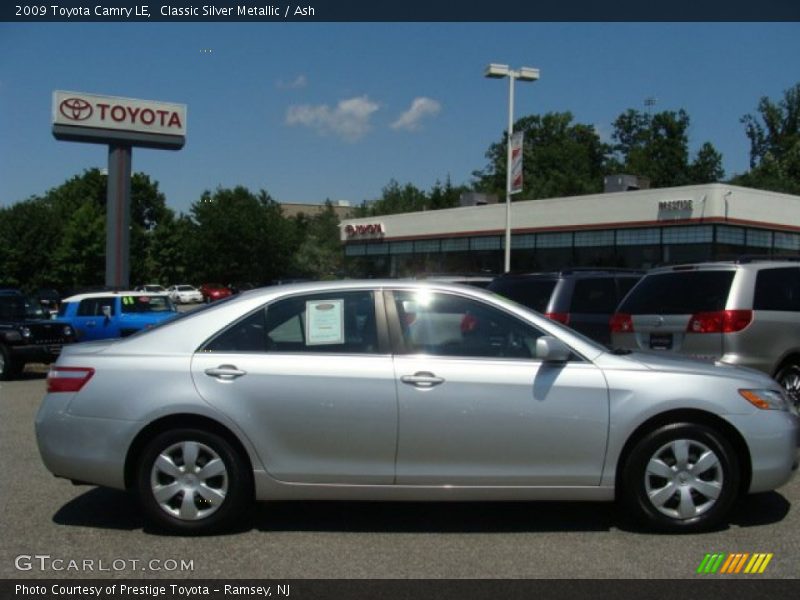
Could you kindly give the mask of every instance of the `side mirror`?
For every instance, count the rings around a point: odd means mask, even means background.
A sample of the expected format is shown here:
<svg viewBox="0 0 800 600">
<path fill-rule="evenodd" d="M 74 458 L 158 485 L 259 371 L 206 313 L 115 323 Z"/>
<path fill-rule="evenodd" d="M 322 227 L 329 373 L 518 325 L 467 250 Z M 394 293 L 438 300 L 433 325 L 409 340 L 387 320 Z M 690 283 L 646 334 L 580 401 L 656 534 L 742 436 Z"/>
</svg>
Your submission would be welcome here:
<svg viewBox="0 0 800 600">
<path fill-rule="evenodd" d="M 106 321 L 110 320 L 111 314 L 111 306 L 106 305 L 102 305 L 102 312 L 106 320 Z"/>
<path fill-rule="evenodd" d="M 535 358 L 542 360 L 544 362 L 564 362 L 568 360 L 571 354 L 570 348 L 560 340 L 552 336 L 545 335 L 540 337 L 536 340 L 536 345 Z"/>
</svg>

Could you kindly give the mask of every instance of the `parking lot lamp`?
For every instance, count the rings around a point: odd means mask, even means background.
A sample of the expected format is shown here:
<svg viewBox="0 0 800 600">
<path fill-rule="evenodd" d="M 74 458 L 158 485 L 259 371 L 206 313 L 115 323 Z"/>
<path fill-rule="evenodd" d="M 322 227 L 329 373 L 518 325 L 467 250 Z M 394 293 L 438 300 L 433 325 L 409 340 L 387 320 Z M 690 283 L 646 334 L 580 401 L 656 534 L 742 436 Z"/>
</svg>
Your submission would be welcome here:
<svg viewBox="0 0 800 600">
<path fill-rule="evenodd" d="M 507 166 L 506 189 L 506 215 L 504 261 L 504 272 L 510 272 L 511 230 L 511 208 L 512 176 L 511 171 L 512 155 L 511 140 L 513 133 L 514 87 L 514 80 L 534 82 L 539 79 L 539 69 L 527 67 L 522 67 L 517 70 L 510 69 L 508 65 L 492 63 L 485 69 L 485 77 L 490 78 L 501 79 L 507 77 L 509 81 L 509 95 L 507 141 Z"/>
</svg>

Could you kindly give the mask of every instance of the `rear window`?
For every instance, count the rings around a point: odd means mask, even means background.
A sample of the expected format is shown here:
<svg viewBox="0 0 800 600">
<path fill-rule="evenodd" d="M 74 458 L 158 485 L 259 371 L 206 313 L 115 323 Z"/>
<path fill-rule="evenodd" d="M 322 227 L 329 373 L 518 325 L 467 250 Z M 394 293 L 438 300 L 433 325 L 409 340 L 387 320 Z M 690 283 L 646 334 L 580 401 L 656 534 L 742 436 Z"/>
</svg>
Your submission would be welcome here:
<svg viewBox="0 0 800 600">
<path fill-rule="evenodd" d="M 714 271 L 695 271 L 671 272 L 645 276 L 623 301 L 618 309 L 620 313 L 635 314 L 688 314 L 724 310 L 735 272 L 731 270 L 716 270 Z"/>
<path fill-rule="evenodd" d="M 551 296 L 556 285 L 556 280 L 516 279 L 495 279 L 488 288 L 488 289 L 513 301 L 539 312 L 546 312 Z"/>
<path fill-rule="evenodd" d="M 793 267 L 786 268 L 766 269 L 758 271 L 754 299 L 754 310 L 787 311 L 800 311 L 800 269 Z"/>
</svg>

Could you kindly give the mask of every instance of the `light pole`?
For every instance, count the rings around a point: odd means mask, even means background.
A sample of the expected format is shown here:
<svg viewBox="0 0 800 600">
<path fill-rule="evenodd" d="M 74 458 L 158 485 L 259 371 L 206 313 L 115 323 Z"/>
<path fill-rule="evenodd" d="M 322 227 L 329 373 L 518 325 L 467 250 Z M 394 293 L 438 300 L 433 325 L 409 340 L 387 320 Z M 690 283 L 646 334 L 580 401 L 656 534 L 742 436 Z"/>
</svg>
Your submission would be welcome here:
<svg viewBox="0 0 800 600">
<path fill-rule="evenodd" d="M 485 70 L 485 77 L 499 79 L 509 77 L 509 100 L 507 142 L 507 167 L 506 190 L 506 215 L 504 261 L 504 272 L 510 272 L 511 232 L 511 204 L 512 176 L 511 171 L 512 155 L 511 140 L 513 133 L 514 85 L 516 79 L 523 81 L 535 81 L 539 79 L 539 69 L 527 67 L 522 67 L 517 70 L 510 69 L 508 65 L 491 63 Z"/>
</svg>

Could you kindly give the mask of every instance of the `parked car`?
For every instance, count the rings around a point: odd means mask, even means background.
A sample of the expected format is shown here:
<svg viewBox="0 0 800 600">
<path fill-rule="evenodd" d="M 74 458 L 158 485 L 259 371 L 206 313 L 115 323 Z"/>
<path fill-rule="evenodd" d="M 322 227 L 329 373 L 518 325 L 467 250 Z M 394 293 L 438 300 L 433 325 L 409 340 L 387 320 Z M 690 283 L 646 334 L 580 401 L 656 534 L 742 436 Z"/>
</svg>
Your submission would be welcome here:
<svg viewBox="0 0 800 600">
<path fill-rule="evenodd" d="M 162 294 L 167 293 L 167 289 L 159 284 L 144 284 L 146 285 L 136 286 L 135 291 L 141 291 L 153 293 L 158 293 Z"/>
<path fill-rule="evenodd" d="M 17 291 L 7 290 L 0 293 L 0 380 L 7 380 L 19 375 L 27 363 L 52 363 L 57 357 L 63 346 L 76 341 L 75 331 L 68 323 L 44 319 L 31 318 L 27 298 Z"/>
<path fill-rule="evenodd" d="M 219 283 L 203 283 L 199 289 L 205 302 L 211 302 L 232 296 L 233 292 L 230 288 Z"/>
<path fill-rule="evenodd" d="M 446 283 L 456 283 L 465 285 L 469 285 L 481 288 L 487 288 L 496 276 L 487 274 L 427 274 L 417 278 L 421 280 Z"/>
<path fill-rule="evenodd" d="M 85 294 L 69 297 L 63 301 L 58 317 L 72 325 L 80 341 L 86 341 L 110 338 L 126 337 L 177 315 L 176 309 L 168 295 L 131 291 L 104 292 Z"/>
<path fill-rule="evenodd" d="M 620 269 L 588 269 L 574 268 L 554 272 L 522 274 L 508 274 L 497 277 L 489 284 L 488 289 L 541 313 L 603 344 L 610 344 L 609 320 L 621 300 L 643 275 L 644 271 Z"/>
<path fill-rule="evenodd" d="M 776 382 L 756 371 L 660 355 L 612 352 L 552 320 L 497 295 L 467 286 L 386 280 L 313 283 L 262 288 L 189 312 L 132 338 L 66 347 L 48 377 L 48 390 L 36 418 L 37 441 L 46 467 L 59 477 L 137 492 L 147 519 L 158 526 L 183 533 L 203 533 L 225 528 L 243 516 L 252 499 L 427 500 L 618 500 L 648 526 L 674 531 L 695 531 L 723 523 L 739 494 L 772 490 L 788 482 L 797 465 L 798 414 Z"/>
<path fill-rule="evenodd" d="M 181 304 L 190 303 L 198 303 L 203 301 L 203 297 L 200 291 L 196 287 L 186 284 L 179 284 L 169 287 L 167 291 L 173 302 Z"/>
<path fill-rule="evenodd" d="M 745 260 L 736 262 L 701 263 L 660 268 L 650 271 L 623 301 L 610 323 L 613 343 L 616 347 L 676 353 L 758 369 L 777 379 L 792 396 L 795 403 L 800 404 L 800 263 L 787 261 Z"/>
<path fill-rule="evenodd" d="M 57 314 L 61 301 L 62 296 L 58 290 L 50 288 L 43 288 L 36 291 L 33 295 L 41 305 L 46 313 L 52 317 Z"/>
</svg>

